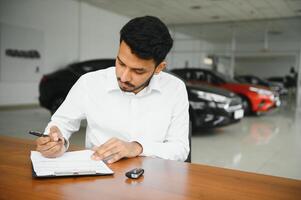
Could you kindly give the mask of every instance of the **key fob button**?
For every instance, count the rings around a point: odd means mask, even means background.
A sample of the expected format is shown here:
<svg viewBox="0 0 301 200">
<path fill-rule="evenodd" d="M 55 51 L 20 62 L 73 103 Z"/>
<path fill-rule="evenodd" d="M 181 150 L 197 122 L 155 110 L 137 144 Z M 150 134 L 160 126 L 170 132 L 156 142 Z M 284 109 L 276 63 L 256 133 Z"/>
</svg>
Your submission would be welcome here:
<svg viewBox="0 0 301 200">
<path fill-rule="evenodd" d="M 143 176 L 144 170 L 141 168 L 137 168 L 133 169 L 127 172 L 126 173 L 125 175 L 129 178 L 136 179 L 140 177 L 142 174 Z"/>
</svg>

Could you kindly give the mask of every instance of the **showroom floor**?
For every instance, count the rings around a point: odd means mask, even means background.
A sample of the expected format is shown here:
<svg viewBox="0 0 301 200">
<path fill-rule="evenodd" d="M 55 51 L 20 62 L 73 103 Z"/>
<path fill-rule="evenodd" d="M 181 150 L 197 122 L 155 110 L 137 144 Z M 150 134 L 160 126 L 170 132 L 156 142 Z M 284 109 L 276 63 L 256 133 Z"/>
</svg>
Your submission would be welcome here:
<svg viewBox="0 0 301 200">
<path fill-rule="evenodd" d="M 192 162 L 196 163 L 260 173 L 297 179 L 301 179 L 301 114 L 296 114 L 295 108 L 286 106 L 267 114 L 257 117 L 246 117 L 239 123 L 225 127 L 199 133 L 195 133 L 192 139 Z M 0 110 L 0 134 L 18 137 L 34 139 L 34 137 L 26 133 L 30 130 L 37 130 L 42 131 L 49 120 L 50 115 L 47 110 L 40 108 L 31 108 L 29 109 L 4 109 Z M 84 128 L 81 128 L 80 132 L 71 137 L 71 144 L 84 145 Z"/>
</svg>

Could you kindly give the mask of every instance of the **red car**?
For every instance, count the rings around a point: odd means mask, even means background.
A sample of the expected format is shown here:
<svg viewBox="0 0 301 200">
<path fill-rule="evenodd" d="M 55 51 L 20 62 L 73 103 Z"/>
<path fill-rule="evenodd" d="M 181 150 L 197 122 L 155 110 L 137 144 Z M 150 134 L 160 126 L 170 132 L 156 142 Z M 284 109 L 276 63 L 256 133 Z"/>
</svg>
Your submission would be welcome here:
<svg viewBox="0 0 301 200">
<path fill-rule="evenodd" d="M 192 68 L 184 68 L 180 69 L 175 69 L 170 71 L 178 75 L 182 78 L 187 82 L 191 84 L 209 84 L 217 87 L 221 87 L 229 90 L 237 94 L 242 97 L 243 101 L 244 113 L 247 114 L 255 113 L 257 114 L 265 112 L 275 107 L 280 106 L 280 99 L 278 95 L 266 87 L 257 86 L 257 85 L 246 84 L 242 84 L 223 74 L 209 70 L 204 69 Z"/>
</svg>

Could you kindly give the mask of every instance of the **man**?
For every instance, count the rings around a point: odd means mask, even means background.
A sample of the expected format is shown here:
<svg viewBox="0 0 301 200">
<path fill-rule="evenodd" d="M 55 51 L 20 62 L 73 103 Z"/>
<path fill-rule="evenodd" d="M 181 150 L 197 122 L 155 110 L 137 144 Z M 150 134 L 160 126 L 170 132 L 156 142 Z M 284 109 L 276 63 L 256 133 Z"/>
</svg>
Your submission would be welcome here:
<svg viewBox="0 0 301 200">
<path fill-rule="evenodd" d="M 41 152 L 45 157 L 59 157 L 68 149 L 68 140 L 72 133 L 79 130 L 81 120 L 87 119 L 86 142 L 86 147 L 95 150 L 92 159 L 97 160 L 106 160 L 109 164 L 126 157 L 129 158 L 139 156 L 150 156 L 184 161 L 189 153 L 188 130 L 189 119 L 188 110 L 189 105 L 185 86 L 183 82 L 177 78 L 162 71 L 166 66 L 165 58 L 172 46 L 173 41 L 166 26 L 157 17 L 145 16 L 130 20 L 120 31 L 120 46 L 114 67 L 85 74 L 73 86 L 63 103 L 52 117 L 50 122 L 45 130 L 45 134 L 49 134 L 49 137 L 42 137 L 37 139 L 37 151 Z"/>
</svg>

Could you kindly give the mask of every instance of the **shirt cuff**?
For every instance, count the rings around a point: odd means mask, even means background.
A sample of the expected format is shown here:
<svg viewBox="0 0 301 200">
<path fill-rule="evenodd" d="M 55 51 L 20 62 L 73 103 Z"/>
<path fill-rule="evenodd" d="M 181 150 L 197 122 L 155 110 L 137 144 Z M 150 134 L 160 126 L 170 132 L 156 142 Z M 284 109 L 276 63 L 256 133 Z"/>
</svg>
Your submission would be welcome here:
<svg viewBox="0 0 301 200">
<path fill-rule="evenodd" d="M 135 142 L 139 143 L 142 147 L 142 153 L 138 156 L 154 156 L 151 146 L 153 146 L 150 143 L 142 139 L 136 138 L 138 139 L 134 139 L 130 142 Z"/>
<path fill-rule="evenodd" d="M 66 150 L 67 151 L 69 147 L 70 143 L 69 140 L 64 137 L 64 146 Z"/>
</svg>

